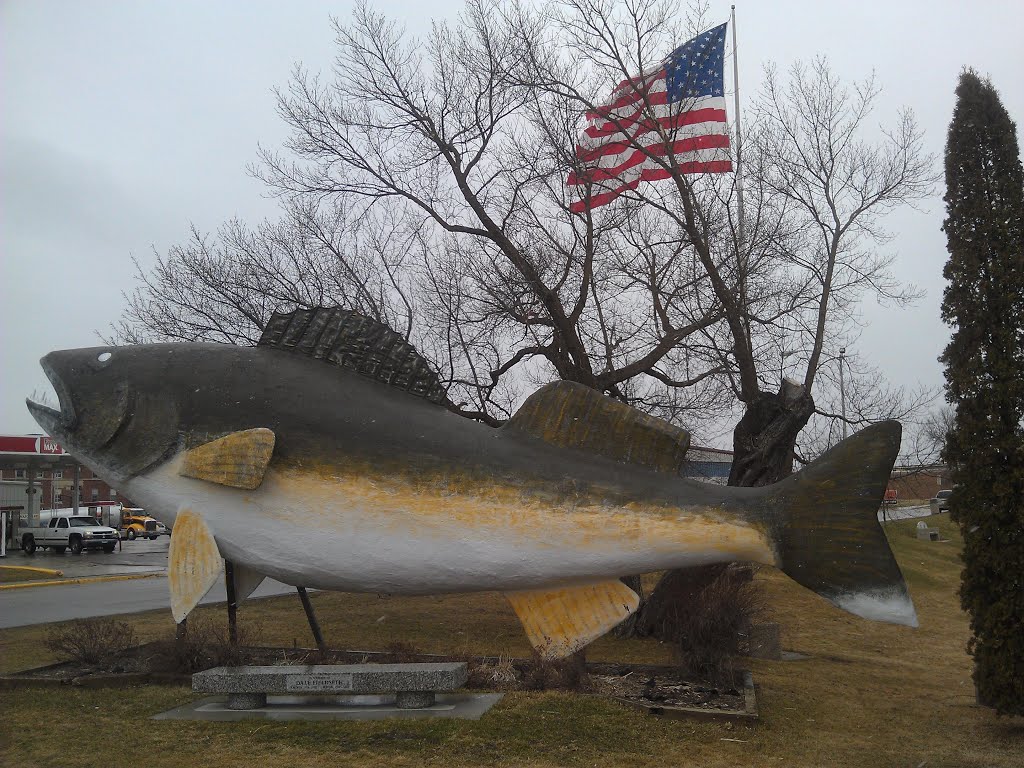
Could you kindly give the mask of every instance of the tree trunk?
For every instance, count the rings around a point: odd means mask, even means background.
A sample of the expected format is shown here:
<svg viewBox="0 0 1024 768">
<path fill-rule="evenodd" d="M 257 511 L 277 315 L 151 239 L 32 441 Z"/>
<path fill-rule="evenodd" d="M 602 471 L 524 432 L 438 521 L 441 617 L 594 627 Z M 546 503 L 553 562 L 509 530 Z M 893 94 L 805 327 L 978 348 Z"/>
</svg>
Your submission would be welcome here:
<svg viewBox="0 0 1024 768">
<path fill-rule="evenodd" d="M 800 430 L 806 425 L 814 411 L 813 399 L 801 384 L 786 379 L 778 394 L 760 392 L 747 406 L 746 412 L 734 429 L 734 456 L 728 486 L 761 486 L 777 482 L 792 473 L 795 443 Z M 667 628 L 663 617 L 670 616 L 695 588 L 709 583 L 720 576 L 723 568 L 719 563 L 669 571 L 660 580 L 647 600 L 643 599 L 631 622 L 620 624 L 620 636 L 653 636 L 665 641 L 673 638 L 663 636 L 662 630 Z"/>
<path fill-rule="evenodd" d="M 801 384 L 785 379 L 778 394 L 760 393 L 748 404 L 746 412 L 734 429 L 734 454 L 728 485 L 732 486 L 751 487 L 772 484 L 792 474 L 794 450 L 797 437 L 814 412 L 814 401 Z"/>
</svg>

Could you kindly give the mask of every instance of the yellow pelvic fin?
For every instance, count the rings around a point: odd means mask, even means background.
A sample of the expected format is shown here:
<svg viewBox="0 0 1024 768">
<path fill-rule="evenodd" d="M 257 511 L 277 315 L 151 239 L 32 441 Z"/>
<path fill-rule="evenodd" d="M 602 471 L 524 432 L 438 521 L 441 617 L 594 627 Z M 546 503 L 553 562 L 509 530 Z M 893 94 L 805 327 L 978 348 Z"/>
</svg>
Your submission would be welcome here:
<svg viewBox="0 0 1024 768">
<path fill-rule="evenodd" d="M 235 562 L 233 565 L 233 575 L 236 601 L 240 602 L 252 594 L 265 578 L 265 575 L 253 569 Z"/>
<path fill-rule="evenodd" d="M 180 623 L 198 603 L 220 577 L 223 567 L 223 562 L 211 531 L 202 516 L 191 510 L 182 510 L 176 517 L 168 555 L 168 571 L 172 613 L 176 623 Z"/>
<path fill-rule="evenodd" d="M 584 385 L 568 381 L 559 381 L 542 387 L 529 397 L 502 429 L 519 430 L 558 446 L 581 449 L 618 461 L 636 464 L 652 470 L 676 474 L 684 459 L 690 443 L 689 432 L 606 396 Z"/>
<path fill-rule="evenodd" d="M 544 657 L 550 659 L 562 658 L 576 652 L 614 627 L 634 612 L 639 604 L 639 597 L 634 591 L 617 579 L 593 584 L 548 590 L 509 592 L 505 594 L 523 625 L 531 644 Z"/>
<path fill-rule="evenodd" d="M 186 452 L 183 466 L 180 471 L 181 475 L 237 488 L 252 490 L 261 484 L 272 454 L 275 442 L 274 432 L 263 427 L 233 433 L 191 449 Z"/>
</svg>

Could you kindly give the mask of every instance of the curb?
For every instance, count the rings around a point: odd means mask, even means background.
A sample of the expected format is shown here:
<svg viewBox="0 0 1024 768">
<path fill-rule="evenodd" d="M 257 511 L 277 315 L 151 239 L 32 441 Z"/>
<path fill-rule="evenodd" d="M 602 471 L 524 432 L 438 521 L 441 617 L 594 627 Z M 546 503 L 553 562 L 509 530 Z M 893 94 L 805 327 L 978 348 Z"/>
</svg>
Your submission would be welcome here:
<svg viewBox="0 0 1024 768">
<path fill-rule="evenodd" d="M 41 573 L 47 575 L 60 577 L 64 576 L 63 571 L 54 569 L 30 566 L 12 565 L 0 565 L 0 570 L 21 571 L 27 571 L 35 573 Z"/>
<path fill-rule="evenodd" d="M 166 572 L 151 572 L 140 574 L 124 574 L 104 576 L 95 576 L 58 579 L 47 581 L 33 581 L 8 584 L 0 584 L 0 590 L 20 589 L 25 588 L 53 586 L 69 584 L 84 584 L 104 582 L 123 581 L 166 576 Z"/>
</svg>

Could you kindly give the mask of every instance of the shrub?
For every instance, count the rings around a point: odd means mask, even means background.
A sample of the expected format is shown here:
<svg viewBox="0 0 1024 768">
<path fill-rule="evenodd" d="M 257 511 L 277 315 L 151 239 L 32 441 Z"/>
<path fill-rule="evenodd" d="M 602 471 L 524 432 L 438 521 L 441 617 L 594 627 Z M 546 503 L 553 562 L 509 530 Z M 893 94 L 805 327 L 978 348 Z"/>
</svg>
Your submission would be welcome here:
<svg viewBox="0 0 1024 768">
<path fill-rule="evenodd" d="M 94 665 L 111 660 L 136 644 L 136 637 L 133 627 L 128 623 L 107 617 L 80 619 L 49 628 L 44 636 L 43 645 L 60 659 Z"/>
<path fill-rule="evenodd" d="M 524 690 L 557 690 L 578 691 L 586 689 L 589 683 L 586 671 L 586 664 L 583 652 L 579 652 L 565 658 L 554 660 L 544 658 L 536 649 L 531 658 L 523 667 L 521 685 Z"/>
<path fill-rule="evenodd" d="M 483 688 L 501 690 L 518 690 L 520 686 L 519 682 L 520 674 L 511 658 L 501 654 L 494 662 L 482 661 L 478 663 L 471 657 L 466 658 L 469 668 L 469 678 L 467 682 L 467 687 L 474 688 Z"/>
<path fill-rule="evenodd" d="M 219 666 L 238 666 L 247 663 L 247 646 L 259 633 L 259 629 L 238 622 L 238 641 L 235 645 L 229 641 L 227 626 L 202 614 L 193 614 L 188 619 L 185 631 L 182 636 L 159 641 L 156 645 L 152 665 L 165 671 L 188 674 Z"/>
<path fill-rule="evenodd" d="M 763 587 L 753 580 L 751 566 L 733 566 L 723 564 L 696 570 L 700 577 L 681 580 L 675 585 L 669 607 L 648 621 L 656 622 L 651 631 L 675 646 L 683 674 L 719 685 L 733 686 L 736 679 L 733 659 L 745 650 L 743 646 L 751 625 L 765 607 Z"/>
</svg>

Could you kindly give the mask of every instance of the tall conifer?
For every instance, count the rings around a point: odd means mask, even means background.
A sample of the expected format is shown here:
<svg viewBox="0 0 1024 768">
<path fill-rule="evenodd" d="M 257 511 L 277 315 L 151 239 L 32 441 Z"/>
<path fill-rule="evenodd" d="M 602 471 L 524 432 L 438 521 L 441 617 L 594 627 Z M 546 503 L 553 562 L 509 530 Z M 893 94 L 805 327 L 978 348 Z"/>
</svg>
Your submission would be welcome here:
<svg viewBox="0 0 1024 768">
<path fill-rule="evenodd" d="M 980 703 L 995 707 L 1000 714 L 1024 714 L 1024 411 L 1024 182 L 1015 127 L 992 84 L 968 69 L 961 74 L 945 152 L 947 218 L 944 223 L 950 257 L 943 272 L 948 282 L 942 305 L 942 318 L 955 329 L 941 360 L 945 363 L 946 395 L 957 411 L 943 456 L 952 469 L 955 486 L 950 502 L 951 518 L 959 524 L 965 540 L 961 604 L 970 613 L 973 636 L 969 646 L 975 662 L 974 677 Z"/>
</svg>

